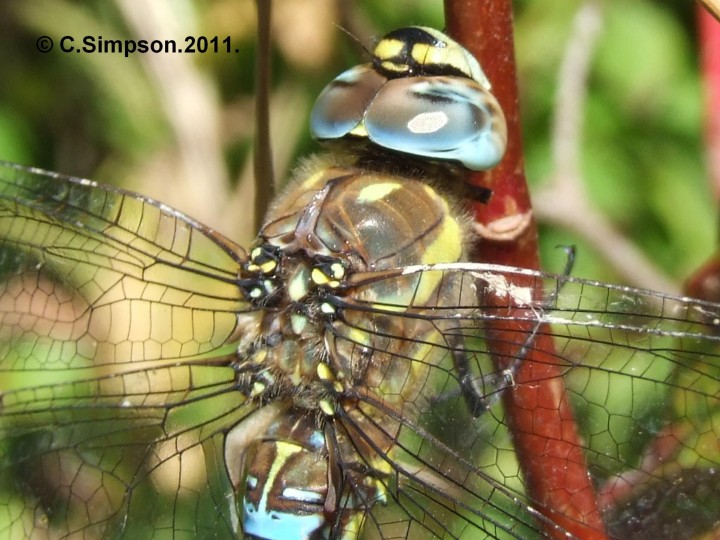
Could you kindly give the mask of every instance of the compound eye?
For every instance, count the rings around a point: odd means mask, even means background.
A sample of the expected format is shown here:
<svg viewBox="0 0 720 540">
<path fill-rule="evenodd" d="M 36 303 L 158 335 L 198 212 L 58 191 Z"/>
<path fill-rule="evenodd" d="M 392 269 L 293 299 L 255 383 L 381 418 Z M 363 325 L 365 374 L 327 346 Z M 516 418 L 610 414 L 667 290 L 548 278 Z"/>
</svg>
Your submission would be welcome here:
<svg viewBox="0 0 720 540">
<path fill-rule="evenodd" d="M 370 64 L 355 67 L 346 71 L 333 80 L 321 93 L 314 104 L 310 119 L 310 127 L 312 136 L 318 140 L 330 140 L 339 139 L 350 134 L 362 137 L 362 133 L 353 133 L 358 127 L 362 128 L 363 118 L 368 107 L 375 96 L 387 79 L 374 70 Z"/>
<path fill-rule="evenodd" d="M 431 159 L 458 162 L 470 170 L 485 170 L 497 165 L 504 155 L 507 138 L 506 123 L 501 108 L 493 95 L 473 80 L 457 77 L 413 77 L 389 80 L 370 105 L 366 114 L 365 125 L 369 139 L 374 143 L 388 149 Z"/>
<path fill-rule="evenodd" d="M 490 84 L 476 59 L 458 43 L 439 31 L 423 27 L 407 27 L 388 34 L 375 46 L 373 64 L 357 66 L 343 73 L 325 88 L 315 103 L 311 116 L 311 134 L 319 141 L 338 141 L 350 139 L 371 143 L 370 147 L 381 148 L 436 162 L 458 163 L 471 170 L 487 170 L 498 164 L 505 153 L 507 138 L 506 122 L 498 102 L 490 91 Z"/>
</svg>

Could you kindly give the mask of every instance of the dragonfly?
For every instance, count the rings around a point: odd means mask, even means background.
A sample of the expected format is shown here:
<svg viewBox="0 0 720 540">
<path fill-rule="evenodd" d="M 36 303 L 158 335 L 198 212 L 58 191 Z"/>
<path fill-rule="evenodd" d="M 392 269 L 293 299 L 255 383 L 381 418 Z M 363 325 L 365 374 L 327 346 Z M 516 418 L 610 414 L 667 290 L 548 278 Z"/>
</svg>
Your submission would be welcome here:
<svg viewBox="0 0 720 540">
<path fill-rule="evenodd" d="M 295 538 L 528 538 L 566 534 L 539 500 L 528 497 L 500 396 L 534 380 L 515 380 L 513 369 L 547 332 L 555 342 L 552 362 L 560 364 L 608 531 L 616 537 L 646 534 L 671 538 L 710 535 L 718 524 L 718 330 L 720 306 L 710 302 L 523 269 L 468 262 L 469 227 L 461 207 L 467 194 L 452 172 L 457 163 L 476 168 L 490 167 L 502 156 L 502 118 L 479 66 L 434 54 L 455 43 L 435 31 L 415 28 L 389 34 L 377 45 L 374 63 L 342 74 L 319 99 L 312 125 L 317 137 L 353 149 L 306 161 L 288 189 L 274 201 L 255 243 L 246 249 L 159 201 L 90 181 L 6 163 L 0 165 L 0 318 L 0 489 L 2 536 L 98 537 L 203 536 Z M 413 89 L 403 96 L 422 119 L 420 133 L 435 130 L 432 150 L 409 140 L 407 132 L 373 132 L 376 123 L 367 105 L 397 81 Z M 492 156 L 476 164 L 456 128 L 443 137 L 439 111 L 451 119 L 456 108 L 477 112 L 484 137 L 468 128 L 469 138 Z M 513 354 L 508 368 L 500 370 L 492 362 L 490 325 L 505 321 L 518 330 L 502 345 Z M 368 91 L 355 111 L 341 105 L 359 90 Z M 410 64 L 419 78 L 394 74 Z M 440 161 L 450 148 L 451 169 Z M 441 182 L 426 179 L 445 170 Z M 450 144 L 440 152 L 436 139 Z"/>
</svg>

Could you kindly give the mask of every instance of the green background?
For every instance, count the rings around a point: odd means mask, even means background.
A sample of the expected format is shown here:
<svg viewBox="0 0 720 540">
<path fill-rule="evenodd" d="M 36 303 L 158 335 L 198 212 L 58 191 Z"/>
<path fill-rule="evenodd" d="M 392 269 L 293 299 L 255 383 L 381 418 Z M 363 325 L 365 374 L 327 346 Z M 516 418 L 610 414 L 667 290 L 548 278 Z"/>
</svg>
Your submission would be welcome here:
<svg viewBox="0 0 720 540">
<path fill-rule="evenodd" d="M 254 3 L 249 0 L 153 1 L 153 13 L 143 2 L 15 0 L 0 4 L 0 158 L 120 185 L 160 199 L 212 225 L 243 245 L 254 237 L 252 220 L 246 211 L 250 198 L 254 54 L 256 41 Z M 636 268 L 611 269 L 596 243 L 585 241 L 577 226 L 550 226 L 546 212 L 540 215 L 545 269 L 562 272 L 565 256 L 556 244 L 576 244 L 579 254 L 573 275 L 655 288 L 674 289 L 714 250 L 716 226 L 715 205 L 707 178 L 702 145 L 702 91 L 699 79 L 694 3 L 636 1 L 602 3 L 603 25 L 591 62 L 583 115 L 581 179 L 591 202 L 630 244 L 637 248 L 668 281 L 665 285 Z M 357 46 L 339 26 L 347 28 L 367 47 L 388 30 L 411 23 L 442 27 L 442 1 L 357 1 L 341 16 L 332 0 L 283 0 L 275 5 L 273 64 L 273 127 L 278 179 L 286 179 L 296 157 L 318 150 L 307 134 L 307 115 L 315 95 L 337 72 L 358 61 Z M 534 193 L 543 188 L 553 171 L 550 136 L 560 64 L 568 48 L 574 14 L 581 3 L 540 0 L 516 2 L 516 53 L 518 58 L 527 170 Z M 125 56 L 59 52 L 60 36 L 101 36 L 105 39 L 137 38 L 141 31 L 154 38 L 172 37 L 183 43 L 185 35 L 231 37 L 233 53 Z M 36 39 L 42 34 L 54 38 L 55 48 L 45 55 L 36 50 Z M 613 239 L 606 239 L 604 250 L 613 249 Z"/>
</svg>

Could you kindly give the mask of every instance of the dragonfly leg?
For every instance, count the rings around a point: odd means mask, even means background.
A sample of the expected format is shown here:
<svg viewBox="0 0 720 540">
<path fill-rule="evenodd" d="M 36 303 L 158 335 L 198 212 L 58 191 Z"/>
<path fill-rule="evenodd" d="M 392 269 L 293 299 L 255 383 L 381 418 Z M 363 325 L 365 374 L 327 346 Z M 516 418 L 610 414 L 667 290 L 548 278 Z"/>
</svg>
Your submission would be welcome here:
<svg viewBox="0 0 720 540">
<path fill-rule="evenodd" d="M 475 377 L 471 371 L 467 353 L 462 346 L 453 346 L 452 351 L 454 367 L 457 374 L 461 392 L 473 417 L 476 418 L 493 406 L 505 390 L 516 387 L 515 374 L 530 350 L 542 323 L 539 320 L 528 334 L 518 352 L 506 368 L 501 371 Z"/>
<path fill-rule="evenodd" d="M 477 418 L 491 407 L 494 401 L 491 396 L 496 392 L 487 393 L 484 389 L 486 386 L 485 376 L 479 377 L 474 377 L 470 369 L 468 358 L 465 350 L 461 347 L 453 347 L 452 351 L 454 367 L 457 374 L 461 392 L 469 410 L 473 418 Z"/>
</svg>

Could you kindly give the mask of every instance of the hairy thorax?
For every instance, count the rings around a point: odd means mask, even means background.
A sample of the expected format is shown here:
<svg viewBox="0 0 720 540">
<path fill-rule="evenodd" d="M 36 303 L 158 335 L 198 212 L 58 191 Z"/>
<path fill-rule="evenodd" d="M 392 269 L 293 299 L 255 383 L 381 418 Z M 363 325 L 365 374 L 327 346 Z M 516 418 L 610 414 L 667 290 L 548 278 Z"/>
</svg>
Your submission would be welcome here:
<svg viewBox="0 0 720 540">
<path fill-rule="evenodd" d="M 296 179 L 276 201 L 267 216 L 245 271 L 252 284 L 247 295 L 266 309 L 240 316 L 243 332 L 239 355 L 248 369 L 247 383 L 253 385 L 252 394 L 269 398 L 289 398 L 294 406 L 311 410 L 323 405 L 331 385 L 337 390 L 348 387 L 369 389 L 385 399 L 413 401 L 417 378 L 424 377 L 423 365 L 439 363 L 446 350 L 432 345 L 443 339 L 440 329 L 421 319 L 393 317 L 408 306 L 431 310 L 447 299 L 457 299 L 460 285 L 428 272 L 382 279 L 405 267 L 466 261 L 469 229 L 465 215 L 447 194 L 438 192 L 426 179 L 401 176 L 387 171 L 362 169 L 336 158 L 314 158 L 301 166 Z M 399 335 L 412 336 L 406 341 L 382 337 Z"/>
</svg>

